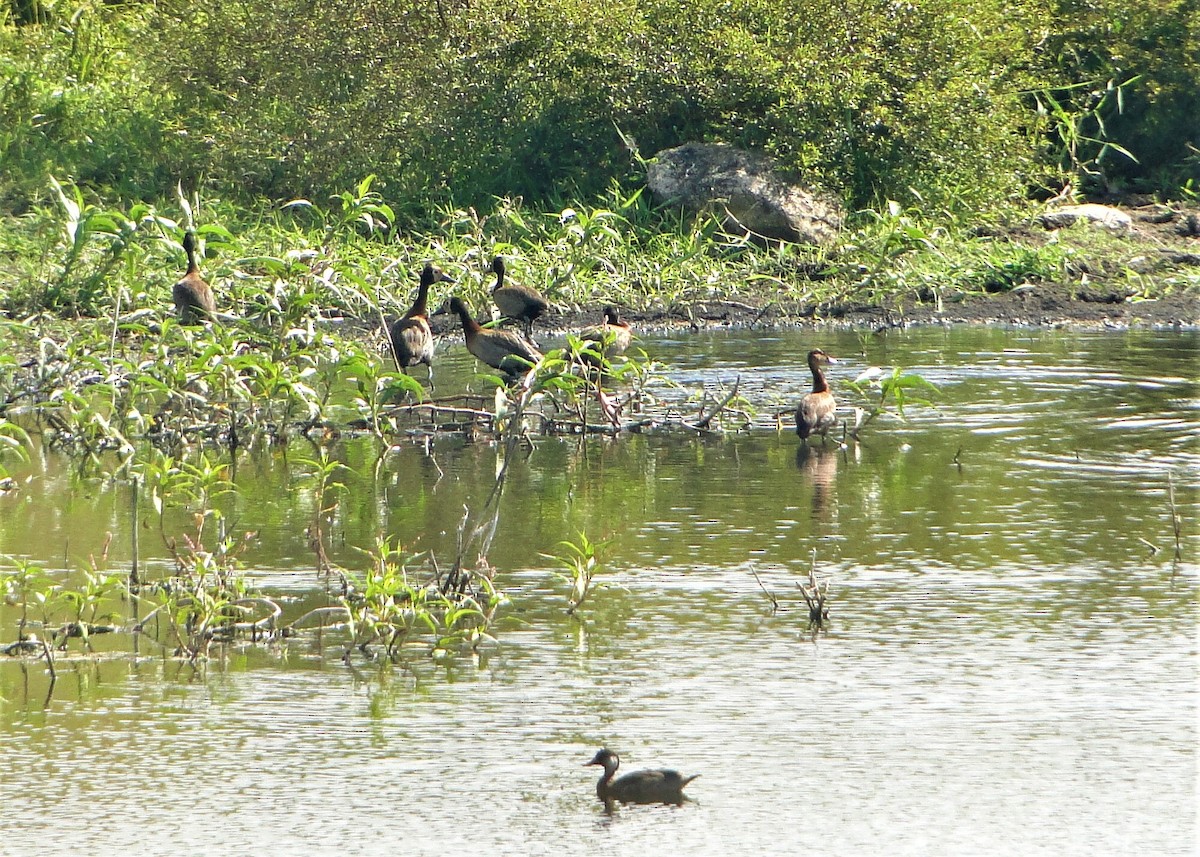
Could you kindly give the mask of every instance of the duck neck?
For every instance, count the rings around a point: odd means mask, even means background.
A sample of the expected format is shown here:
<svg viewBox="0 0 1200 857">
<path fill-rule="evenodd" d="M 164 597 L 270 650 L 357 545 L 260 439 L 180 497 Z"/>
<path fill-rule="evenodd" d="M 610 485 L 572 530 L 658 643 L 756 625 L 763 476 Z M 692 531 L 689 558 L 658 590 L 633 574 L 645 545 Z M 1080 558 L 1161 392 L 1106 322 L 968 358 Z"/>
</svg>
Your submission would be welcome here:
<svg viewBox="0 0 1200 857">
<path fill-rule="evenodd" d="M 408 317 L 427 314 L 427 306 L 428 294 L 432 281 L 423 274 L 421 278 L 416 298 L 408 314 Z"/>
<path fill-rule="evenodd" d="M 813 378 L 813 383 L 812 392 L 817 393 L 828 392 L 829 388 L 823 371 L 818 363 L 814 360 L 809 363 Z"/>
<path fill-rule="evenodd" d="M 480 326 L 477 321 L 473 318 L 465 306 L 460 305 L 455 308 L 461 322 L 464 331 L 468 338 L 474 337 L 480 330 Z"/>
<path fill-rule="evenodd" d="M 199 267 L 196 260 L 195 250 L 191 242 L 185 242 L 185 250 L 188 262 L 186 273 L 190 275 L 199 273 Z"/>
<path fill-rule="evenodd" d="M 618 766 L 610 761 L 605 764 L 603 773 L 597 783 L 597 792 L 602 798 L 607 791 L 614 776 Z"/>
<path fill-rule="evenodd" d="M 494 272 L 496 275 L 496 281 L 493 287 L 493 293 L 504 286 L 505 273 L 505 269 L 502 265 L 494 267 Z"/>
</svg>

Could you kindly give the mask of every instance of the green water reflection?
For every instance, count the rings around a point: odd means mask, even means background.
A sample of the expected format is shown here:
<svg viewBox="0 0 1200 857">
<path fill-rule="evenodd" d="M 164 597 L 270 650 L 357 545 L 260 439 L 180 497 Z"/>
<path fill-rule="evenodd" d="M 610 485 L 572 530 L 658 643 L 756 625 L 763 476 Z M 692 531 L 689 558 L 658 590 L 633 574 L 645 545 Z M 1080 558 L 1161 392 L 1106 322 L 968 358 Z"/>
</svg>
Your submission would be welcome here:
<svg viewBox="0 0 1200 857">
<path fill-rule="evenodd" d="M 500 643 L 475 657 L 387 670 L 342 666 L 336 637 L 232 648 L 198 670 L 157 654 L 134 662 L 117 636 L 97 642 L 101 656 L 63 658 L 53 698 L 41 663 L 0 662 L 0 732 L 10 764 L 41 786 L 13 845 L 70 846 L 101 840 L 114 847 L 213 854 L 255 842 L 314 853 L 376 853 L 396 838 L 396 813 L 423 820 L 402 833 L 415 854 L 475 847 L 502 853 L 553 853 L 569 840 L 584 854 L 687 848 L 692 853 L 773 853 L 817 846 L 831 853 L 1185 853 L 1195 835 L 1197 688 L 1197 334 L 931 329 L 877 334 L 777 332 L 647 338 L 642 343 L 682 387 L 658 392 L 681 407 L 701 389 L 728 389 L 735 379 L 758 412 L 749 431 L 718 438 L 658 432 L 610 439 L 540 438 L 512 460 L 490 561 L 511 601 L 497 628 Z M 391 534 L 413 551 L 451 560 L 463 511 L 482 507 L 501 462 L 495 444 L 443 437 L 426 446 L 353 437 L 331 446 L 347 490 L 330 519 L 330 557 L 350 570 L 368 565 L 359 549 Z M 67 574 L 93 559 L 119 571 L 130 563 L 131 488 L 93 468 L 43 452 L 14 473 L 21 489 L 0 498 L 0 551 Z M 317 497 L 297 462 L 315 449 L 300 441 L 238 460 L 223 508 L 231 531 L 258 533 L 243 561 L 255 583 L 282 597 L 286 621 L 327 600 L 308 539 Z M 853 412 L 845 382 L 870 365 L 901 366 L 938 384 L 936 405 L 876 423 L 859 444 L 804 447 L 772 414 L 789 409 L 809 383 L 799 356 L 815 344 L 843 358 L 830 377 L 847 417 Z M 694 805 L 664 816 L 626 813 L 598 825 L 590 775 L 579 768 L 601 742 L 615 744 L 634 765 L 665 763 L 702 773 Z M 564 613 L 566 591 L 546 556 L 580 532 L 606 543 L 601 552 L 607 582 L 576 619 Z M 816 553 L 818 572 L 833 583 L 832 625 L 813 639 L 796 589 Z M 142 498 L 141 558 L 155 573 L 170 567 L 156 518 Z M 474 384 L 472 364 L 457 346 L 439 361 L 439 388 Z M 1175 563 L 1167 479 L 1184 523 L 1183 559 Z M 0 777 L 0 797 L 9 807 L 31 799 L 20 778 Z M 779 807 L 806 806 L 804 830 L 778 833 Z M 94 785 L 95 770 L 121 771 L 130 784 L 119 796 Z M 103 792 L 115 809 L 101 820 L 73 798 Z M 183 803 L 193 808 L 194 830 L 155 820 Z M 463 826 L 463 805 L 495 807 L 495 820 Z M 189 511 L 170 509 L 163 524 L 168 536 L 189 529 Z M 16 627 L 13 606 L 0 607 L 2 638 Z M 164 748 L 164 768 L 146 764 L 147 747 Z M 385 803 L 364 782 L 394 785 Z M 785 606 L 773 615 L 759 579 Z M 334 794 L 347 812 L 326 811 Z"/>
</svg>

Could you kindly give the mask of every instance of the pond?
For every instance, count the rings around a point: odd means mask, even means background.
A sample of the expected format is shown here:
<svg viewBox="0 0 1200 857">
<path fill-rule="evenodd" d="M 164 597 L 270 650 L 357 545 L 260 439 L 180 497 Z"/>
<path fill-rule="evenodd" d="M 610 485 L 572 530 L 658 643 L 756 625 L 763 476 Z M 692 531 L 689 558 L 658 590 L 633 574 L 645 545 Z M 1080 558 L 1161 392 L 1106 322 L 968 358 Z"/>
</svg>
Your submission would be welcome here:
<svg viewBox="0 0 1200 857">
<path fill-rule="evenodd" d="M 0 830 L 11 853 L 85 848 L 137 853 L 222 854 L 269 848 L 280 853 L 721 854 L 1002 854 L 1193 853 L 1197 834 L 1197 522 L 1200 518 L 1196 332 L 926 328 L 882 333 L 762 331 L 645 337 L 641 344 L 680 386 L 658 395 L 694 411 L 701 388 L 717 400 L 735 384 L 753 409 L 745 431 L 721 436 L 658 431 L 610 438 L 539 438 L 512 457 L 489 561 L 508 600 L 493 629 L 499 641 L 470 656 L 413 658 L 393 667 L 343 660 L 337 633 L 226 647 L 197 668 L 156 651 L 129 657 L 127 642 L 97 641 L 98 654 L 60 656 L 53 693 L 42 660 L 0 659 Z M 333 445 L 347 493 L 329 517 L 329 559 L 356 570 L 380 534 L 444 561 L 453 555 L 464 510 L 484 504 L 503 454 L 495 443 L 449 437 L 383 448 L 371 438 L 348 438 Z M 13 472 L 21 489 L 0 498 L 0 552 L 68 574 L 95 562 L 113 570 L 129 567 L 131 488 L 70 460 L 43 452 Z M 239 460 L 224 510 L 230 531 L 257 533 L 241 559 L 251 583 L 279 598 L 289 619 L 330 601 L 308 535 L 318 499 L 296 463 L 314 448 L 300 442 Z M 938 386 L 932 403 L 870 424 L 858 443 L 799 444 L 787 413 L 810 383 L 802 355 L 816 344 L 840 358 L 829 377 L 848 417 L 851 379 L 870 366 L 901 366 Z M 621 753 L 622 771 L 664 766 L 699 775 L 682 806 L 602 806 L 594 794 L 598 769 L 582 767 L 602 745 Z M 600 585 L 573 616 L 553 558 L 582 533 L 599 544 Z M 438 392 L 475 383 L 471 360 L 457 343 L 438 360 Z M 170 556 L 155 523 L 142 520 L 139 556 L 149 575 L 167 573 Z M 829 621 L 814 630 L 799 588 L 812 571 L 829 586 Z M 15 638 L 13 605 L 0 608 L 0 643 Z M 188 513 L 173 509 L 165 532 L 183 532 Z M 1172 508 L 1183 522 L 1178 560 Z"/>
</svg>

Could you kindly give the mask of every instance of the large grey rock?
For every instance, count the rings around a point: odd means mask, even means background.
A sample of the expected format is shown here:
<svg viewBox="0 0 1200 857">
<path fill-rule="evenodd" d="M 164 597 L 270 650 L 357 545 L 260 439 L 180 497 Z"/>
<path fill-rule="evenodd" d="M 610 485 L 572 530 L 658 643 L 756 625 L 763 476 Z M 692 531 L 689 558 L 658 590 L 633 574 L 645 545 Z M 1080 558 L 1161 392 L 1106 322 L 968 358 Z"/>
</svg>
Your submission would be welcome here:
<svg viewBox="0 0 1200 857">
<path fill-rule="evenodd" d="M 664 202 L 678 202 L 692 212 L 710 211 L 722 217 L 724 228 L 736 234 L 749 234 L 766 238 L 820 246 L 833 243 L 842 227 L 843 211 L 837 202 L 786 182 L 777 176 L 768 157 L 723 144 L 690 143 L 676 148 L 660 151 L 648 170 L 648 184 L 655 197 Z"/>
<path fill-rule="evenodd" d="M 1069 226 L 1080 221 L 1086 221 L 1096 226 L 1118 231 L 1131 229 L 1133 225 L 1132 218 L 1120 209 L 1103 205 L 1089 203 L 1077 205 L 1065 206 L 1047 211 L 1040 216 L 1040 221 L 1046 228 L 1057 229 Z"/>
</svg>

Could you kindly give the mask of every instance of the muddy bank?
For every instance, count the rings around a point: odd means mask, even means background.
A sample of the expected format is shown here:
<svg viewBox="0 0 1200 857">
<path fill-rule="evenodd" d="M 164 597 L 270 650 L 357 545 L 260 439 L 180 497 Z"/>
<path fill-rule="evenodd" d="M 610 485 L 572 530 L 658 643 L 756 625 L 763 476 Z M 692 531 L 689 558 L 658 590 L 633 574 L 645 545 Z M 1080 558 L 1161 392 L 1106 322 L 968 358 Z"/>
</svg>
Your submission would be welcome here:
<svg viewBox="0 0 1200 857">
<path fill-rule="evenodd" d="M 646 332 L 680 329 L 746 329 L 801 326 L 828 326 L 854 328 L 900 327 L 909 325 L 952 324 L 1100 328 L 1200 328 L 1200 295 L 1175 293 L 1144 300 L 1118 289 L 1080 289 L 1077 285 L 1035 284 L 1020 286 L 1009 292 L 978 296 L 954 296 L 941 302 L 908 300 L 897 306 L 887 307 L 858 304 L 807 305 L 767 300 L 713 300 L 682 307 L 621 312 L 636 330 Z M 538 324 L 538 339 L 600 323 L 602 319 L 599 310 L 576 313 L 557 311 Z M 441 335 L 453 335 L 456 325 L 447 320 L 434 324 Z"/>
<path fill-rule="evenodd" d="M 853 327 L 869 327 L 938 324 L 993 324 L 1019 326 L 1138 327 L 1159 328 L 1200 327 L 1200 303 L 1196 295 L 1172 294 L 1154 299 L 1139 300 L 1117 290 L 1089 290 L 1081 292 L 1078 287 L 1058 284 L 1023 285 L 1007 293 L 946 299 L 942 303 L 907 300 L 898 307 L 889 308 L 859 304 L 816 306 L 782 303 L 755 304 L 737 301 L 717 301 L 697 304 L 684 310 L 633 312 L 625 315 L 637 328 L 650 329 L 679 327 L 722 328 L 822 325 Z M 594 322 L 589 314 L 555 317 L 561 326 L 568 329 Z"/>
<path fill-rule="evenodd" d="M 777 295 L 740 295 L 733 299 L 715 299 L 682 306 L 636 310 L 622 308 L 623 315 L 641 331 L 689 327 L 696 329 L 820 325 L 870 327 L 941 324 L 992 324 L 1017 326 L 1138 328 L 1200 327 L 1200 291 L 1165 284 L 1172 280 L 1195 284 L 1200 264 L 1200 204 L 1164 205 L 1133 200 L 1109 208 L 1127 218 L 1128 226 L 1111 232 L 1092 227 L 1114 241 L 1095 241 L 1085 225 L 1074 233 L 1048 228 L 1042 220 L 1028 220 L 1005 227 L 989 227 L 985 234 L 992 240 L 1036 248 L 1057 240 L 1076 248 L 1064 282 L 1028 282 L 990 293 L 934 295 L 909 296 L 885 306 L 856 303 L 805 304 L 779 299 Z M 545 320 L 545 329 L 571 330 L 600 321 L 599 309 L 588 313 L 558 313 Z M 1131 270 L 1149 284 L 1141 294 L 1129 286 Z"/>
</svg>

